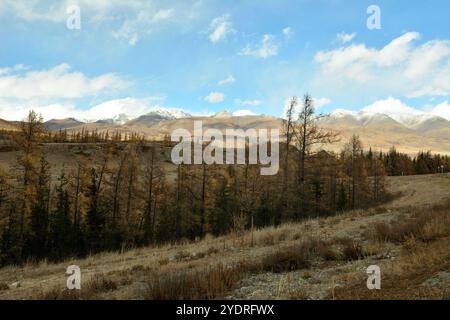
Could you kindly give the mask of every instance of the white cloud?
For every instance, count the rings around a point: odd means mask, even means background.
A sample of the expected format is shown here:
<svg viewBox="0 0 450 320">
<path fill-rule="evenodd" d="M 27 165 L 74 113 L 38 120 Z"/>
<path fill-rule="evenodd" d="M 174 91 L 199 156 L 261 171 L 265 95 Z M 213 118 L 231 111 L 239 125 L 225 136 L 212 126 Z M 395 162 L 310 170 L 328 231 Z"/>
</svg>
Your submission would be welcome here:
<svg viewBox="0 0 450 320">
<path fill-rule="evenodd" d="M 250 110 L 238 110 L 234 112 L 233 111 L 232 115 L 237 117 L 242 116 L 252 116 L 257 115 L 257 114 Z"/>
<path fill-rule="evenodd" d="M 233 33 L 236 31 L 233 29 L 232 22 L 229 21 L 230 16 L 227 14 L 224 15 L 219 17 L 217 17 L 211 21 L 210 25 L 210 29 L 209 40 L 214 44 L 226 38 L 228 34 Z"/>
<path fill-rule="evenodd" d="M 0 99 L 0 118 L 5 120 L 16 121 L 25 119 L 29 111 L 29 110 L 33 110 L 42 115 L 45 121 L 54 118 L 61 118 L 74 117 L 76 114 L 76 109 L 74 105 L 70 104 L 52 104 L 44 105 L 27 102 L 28 103 L 12 103 L 9 101 Z"/>
<path fill-rule="evenodd" d="M 130 46 L 134 46 L 138 41 L 140 35 L 145 35 L 151 33 L 154 27 L 158 24 L 166 20 L 171 19 L 174 15 L 174 11 L 173 7 L 168 9 L 162 9 L 154 11 L 149 9 L 140 11 L 135 17 L 129 18 L 125 18 L 119 30 L 112 32 L 113 37 L 117 39 L 127 41 Z"/>
<path fill-rule="evenodd" d="M 56 5 L 47 7 L 46 10 L 42 9 L 43 3 L 38 1 L 30 1 L 26 2 L 22 1 L 7 0 L 3 0 L 2 7 L 3 5 L 2 11 L 0 11 L 0 14 L 4 13 L 11 12 L 17 17 L 26 21 L 37 21 L 37 20 L 53 22 L 61 22 L 68 18 L 65 9 L 68 5 L 64 2 L 59 3 Z"/>
<path fill-rule="evenodd" d="M 316 77 L 316 82 L 339 91 L 344 87 L 362 91 L 369 91 L 387 94 L 402 94 L 408 97 L 437 96 L 445 96 L 450 94 L 450 40 L 433 40 L 420 45 L 415 45 L 415 41 L 420 39 L 420 34 L 415 32 L 408 32 L 392 41 L 381 49 L 369 48 L 362 44 L 354 44 L 344 47 L 328 51 L 320 51 L 315 56 L 315 60 L 319 67 L 319 71 Z"/>
<path fill-rule="evenodd" d="M 262 101 L 260 100 L 247 100 L 235 99 L 235 103 L 238 105 L 243 106 L 257 106 L 261 105 Z"/>
<path fill-rule="evenodd" d="M 431 41 L 418 48 L 412 53 L 407 65 L 405 72 L 405 76 L 413 80 L 418 77 L 425 76 L 431 68 L 435 68 L 436 66 L 441 60 L 450 55 L 450 47 L 448 43 L 441 41 Z"/>
<path fill-rule="evenodd" d="M 342 32 L 338 34 L 337 34 L 336 38 L 339 42 L 344 44 L 351 41 L 355 38 L 356 34 L 356 33 L 347 34 L 347 33 Z"/>
<path fill-rule="evenodd" d="M 127 1 L 119 0 L 100 0 L 96 1 L 86 0 L 62 0 L 55 3 L 50 3 L 46 0 L 17 1 L 15 0 L 2 0 L 3 9 L 0 14 L 12 14 L 16 17 L 29 22 L 38 21 L 45 21 L 55 23 L 65 22 L 68 16 L 66 9 L 72 5 L 76 5 L 80 7 L 82 16 L 93 16 L 93 21 L 102 21 L 121 18 L 123 16 L 116 14 L 121 12 L 126 13 L 126 16 L 131 17 L 144 11 L 148 12 L 152 11 L 154 14 L 159 8 L 152 2 L 144 0 Z M 159 18 L 164 15 L 163 12 L 155 16 Z"/>
<path fill-rule="evenodd" d="M 50 99 L 57 98 L 70 99 L 96 95 L 104 92 L 123 89 L 129 86 L 130 82 L 113 73 L 104 74 L 96 77 L 90 78 L 80 72 L 70 71 L 70 66 L 67 64 L 61 64 L 49 69 L 38 71 L 29 71 L 25 73 L 14 73 L 10 70 L 5 74 L 0 76 L 0 98 L 19 99 Z"/>
<path fill-rule="evenodd" d="M 30 68 L 22 64 L 18 64 L 12 67 L 0 68 L 0 76 L 11 74 L 11 73 L 26 70 Z"/>
<path fill-rule="evenodd" d="M 224 101 L 225 100 L 225 96 L 223 93 L 217 92 L 212 92 L 207 96 L 206 96 L 204 100 L 210 103 L 220 103 Z"/>
<path fill-rule="evenodd" d="M 235 79 L 233 75 L 229 75 L 228 77 L 224 79 L 219 81 L 218 84 L 219 85 L 221 86 L 230 84 L 234 83 L 236 79 Z"/>
<path fill-rule="evenodd" d="M 122 114 L 124 114 L 131 118 L 134 118 L 147 113 L 155 109 L 159 108 L 158 104 L 155 105 L 151 103 L 158 103 L 164 99 L 160 97 L 149 97 L 141 99 L 129 97 L 127 98 L 110 100 L 90 107 L 86 109 L 77 108 L 74 104 L 70 103 L 63 104 L 57 103 L 48 105 L 30 102 L 24 103 L 13 103 L 6 101 L 0 100 L 2 107 L 0 110 L 0 118 L 8 120 L 23 120 L 31 109 L 42 115 L 45 121 L 52 119 L 62 119 L 71 117 L 83 121 L 95 121 L 101 119 L 107 119 L 116 117 Z"/>
<path fill-rule="evenodd" d="M 395 114 L 413 114 L 419 112 L 419 111 L 407 105 L 398 99 L 392 97 L 383 100 L 379 100 L 363 108 L 362 111 L 372 113 Z"/>
<path fill-rule="evenodd" d="M 283 36 L 284 35 L 286 38 L 290 38 L 294 33 L 290 27 L 286 27 L 282 29 Z"/>
<path fill-rule="evenodd" d="M 128 98 L 111 100 L 102 103 L 94 106 L 84 111 L 79 111 L 77 117 L 80 119 L 91 120 L 95 120 L 108 118 L 112 118 L 117 115 L 124 114 L 131 118 L 135 118 L 144 114 L 150 112 L 153 107 L 150 104 L 155 98 L 138 99 L 129 97 Z"/>
<path fill-rule="evenodd" d="M 101 0 L 97 1 L 85 0 L 64 0 L 51 3 L 45 0 L 18 1 L 14 0 L 2 0 L 2 4 L 3 8 L 0 12 L 0 16 L 5 15 L 10 15 L 16 18 L 31 23 L 41 22 L 56 23 L 64 23 L 68 17 L 66 10 L 70 5 L 78 5 L 80 9 L 82 21 L 82 30 L 86 24 L 94 24 L 96 29 L 99 26 L 105 27 L 115 39 L 126 41 L 129 45 L 133 46 L 141 39 L 155 31 L 160 29 L 165 23 L 169 22 L 179 25 L 185 25 L 195 17 L 195 11 L 199 10 L 198 1 L 194 5 L 181 2 L 177 3 L 172 7 L 167 7 L 165 2 L 159 2 L 143 0 L 126 1 L 124 0 Z M 173 19 L 176 15 L 178 19 Z"/>
<path fill-rule="evenodd" d="M 412 47 L 412 42 L 416 40 L 420 39 L 420 34 L 416 32 L 409 32 L 393 40 L 387 45 L 379 51 L 377 53 L 375 57 L 375 61 L 378 65 L 387 67 L 391 66 L 396 65 L 410 58 L 411 54 L 413 54 Z"/>
<path fill-rule="evenodd" d="M 314 105 L 317 109 L 318 108 L 322 107 L 331 103 L 331 100 L 327 98 L 316 98 L 318 99 L 313 99 L 314 103 Z"/>
<path fill-rule="evenodd" d="M 271 56 L 276 56 L 278 53 L 278 46 L 275 41 L 275 37 L 273 35 L 265 34 L 262 39 L 260 45 L 256 47 L 253 47 L 249 45 L 247 45 L 247 47 L 242 50 L 240 54 L 246 56 L 252 56 L 260 58 L 267 58 Z"/>
<path fill-rule="evenodd" d="M 430 112 L 431 114 L 445 118 L 450 121 L 450 105 L 448 101 L 446 101 L 432 108 Z"/>
<path fill-rule="evenodd" d="M 13 67 L 0 69 L 0 117 L 9 120 L 20 120 L 25 118 L 30 108 L 42 114 L 46 120 L 53 118 L 75 117 L 83 119 L 88 115 L 88 111 L 77 108 L 77 101 L 88 98 L 102 99 L 106 98 L 112 93 L 116 94 L 132 85 L 132 82 L 114 73 L 107 73 L 93 77 L 89 77 L 78 71 L 72 71 L 68 64 L 61 64 L 51 68 L 42 70 L 31 70 L 29 66 L 17 65 Z M 114 112 L 117 108 L 110 104 L 103 109 L 91 108 L 89 112 L 103 116 Z M 140 106 L 136 103 L 132 103 L 134 107 Z"/>
</svg>

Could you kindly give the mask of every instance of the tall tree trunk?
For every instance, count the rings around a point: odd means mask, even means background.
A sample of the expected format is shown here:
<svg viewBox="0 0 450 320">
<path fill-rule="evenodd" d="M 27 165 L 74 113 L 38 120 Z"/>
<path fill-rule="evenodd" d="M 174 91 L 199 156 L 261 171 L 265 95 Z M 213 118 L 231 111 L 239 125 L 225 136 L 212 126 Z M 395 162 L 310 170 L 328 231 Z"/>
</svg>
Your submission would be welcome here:
<svg viewBox="0 0 450 320">
<path fill-rule="evenodd" d="M 206 208 L 205 210 L 206 190 L 206 179 L 207 181 L 206 172 L 206 165 L 207 164 L 203 163 L 202 167 L 202 188 L 201 197 L 200 216 L 200 234 L 203 239 L 205 232 L 205 214 Z"/>
<path fill-rule="evenodd" d="M 177 172 L 177 180 L 176 199 L 175 220 L 175 236 L 178 240 L 181 236 L 181 225 L 180 221 L 181 215 L 180 210 L 181 212 L 181 208 L 182 194 L 181 196 L 182 188 L 182 165 L 178 165 Z"/>
<path fill-rule="evenodd" d="M 120 163 L 117 174 L 114 184 L 113 198 L 113 202 L 112 223 L 112 227 L 114 231 L 116 228 L 116 222 L 119 210 L 119 194 L 120 182 L 122 177 L 122 173 L 124 165 L 125 159 L 125 154 L 124 154 L 120 161 Z"/>
</svg>

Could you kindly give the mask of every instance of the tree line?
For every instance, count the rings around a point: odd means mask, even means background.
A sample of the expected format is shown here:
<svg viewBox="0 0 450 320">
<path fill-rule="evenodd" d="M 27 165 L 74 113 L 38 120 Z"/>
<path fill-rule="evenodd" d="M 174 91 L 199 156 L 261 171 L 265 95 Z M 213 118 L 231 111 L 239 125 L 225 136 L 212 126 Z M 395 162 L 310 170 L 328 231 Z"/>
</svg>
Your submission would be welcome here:
<svg viewBox="0 0 450 320">
<path fill-rule="evenodd" d="M 251 227 L 256 228 L 325 215 L 331 215 L 344 210 L 370 207 L 386 200 L 385 181 L 386 171 L 399 161 L 390 151 L 389 156 L 364 150 L 359 138 L 354 135 L 339 154 L 323 151 L 322 145 L 337 142 L 337 135 L 318 127 L 312 99 L 307 94 L 300 103 L 296 97 L 290 102 L 283 128 L 285 141 L 280 147 L 280 172 L 274 176 L 261 176 L 259 165 L 174 165 L 170 163 L 164 150 L 165 143 L 147 143 L 143 138 L 125 142 L 105 140 L 91 157 L 80 155 L 74 156 L 74 164 L 63 167 L 59 173 L 49 164 L 43 141 L 48 138 L 42 119 L 32 110 L 13 138 L 19 153 L 14 168 L 3 168 L 0 172 L 0 264 L 5 265 L 45 259 L 56 261 L 103 251 L 122 250 L 126 248 L 198 239 L 210 234 L 217 236 L 231 232 L 240 232 Z"/>
<path fill-rule="evenodd" d="M 80 131 L 61 129 L 52 131 L 48 130 L 43 131 L 40 138 L 42 143 L 95 143 L 118 142 L 141 142 L 145 141 L 145 135 L 134 132 L 122 132 L 119 130 L 114 130 L 110 132 L 109 130 L 102 130 L 94 129 L 90 130 L 84 127 L 82 127 Z M 13 138 L 22 133 L 14 131 L 0 130 L 0 139 L 3 137 Z M 45 126 L 43 123 L 43 129 Z"/>
<path fill-rule="evenodd" d="M 450 157 L 447 155 L 433 154 L 429 151 L 426 152 L 422 151 L 418 153 L 416 157 L 411 157 L 405 154 L 400 153 L 393 147 L 386 153 L 382 153 L 378 156 L 383 161 L 386 171 L 389 176 L 416 175 L 440 173 L 450 172 Z"/>
</svg>

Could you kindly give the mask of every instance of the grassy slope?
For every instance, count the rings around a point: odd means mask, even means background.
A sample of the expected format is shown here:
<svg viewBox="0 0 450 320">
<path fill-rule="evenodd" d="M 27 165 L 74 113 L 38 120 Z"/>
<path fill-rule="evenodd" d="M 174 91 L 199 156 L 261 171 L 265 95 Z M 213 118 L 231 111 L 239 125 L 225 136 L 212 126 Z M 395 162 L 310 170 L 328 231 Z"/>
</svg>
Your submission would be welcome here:
<svg viewBox="0 0 450 320">
<path fill-rule="evenodd" d="M 57 264 L 42 263 L 0 269 L 0 299 L 20 299 L 25 298 L 50 299 L 71 298 L 132 299 L 155 298 L 292 298 L 296 299 L 365 298 L 447 298 L 450 282 L 450 238 L 449 225 L 450 209 L 441 206 L 450 200 L 450 176 L 422 176 L 389 178 L 390 190 L 403 195 L 384 207 L 364 211 L 356 211 L 329 218 L 314 219 L 296 224 L 286 224 L 276 228 L 271 228 L 214 238 L 208 238 L 199 242 L 151 248 L 142 248 L 120 253 L 105 253 L 78 260 L 70 260 Z M 82 291 L 76 293 L 64 291 L 66 281 L 65 268 L 72 264 L 80 265 L 82 272 Z M 367 290 L 365 269 L 373 263 L 382 267 L 382 290 L 375 292 Z M 5 288 L 17 281 L 21 282 L 19 288 Z"/>
</svg>

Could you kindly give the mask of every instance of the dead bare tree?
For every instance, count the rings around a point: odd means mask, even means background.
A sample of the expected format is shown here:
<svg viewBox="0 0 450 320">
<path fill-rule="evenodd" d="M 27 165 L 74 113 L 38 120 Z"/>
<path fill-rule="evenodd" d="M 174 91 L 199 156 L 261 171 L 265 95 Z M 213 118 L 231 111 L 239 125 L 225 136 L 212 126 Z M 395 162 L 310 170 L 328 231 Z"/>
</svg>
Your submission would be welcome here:
<svg viewBox="0 0 450 320">
<path fill-rule="evenodd" d="M 298 104 L 298 99 L 294 96 L 290 101 L 288 107 L 286 111 L 286 118 L 283 122 L 282 132 L 285 137 L 286 149 L 284 156 L 284 160 L 283 175 L 281 195 L 282 199 L 281 203 L 282 207 L 284 213 L 286 213 L 288 206 L 288 192 L 289 166 L 289 154 L 291 144 L 294 137 L 295 121 L 294 116 L 296 108 Z"/>
</svg>

